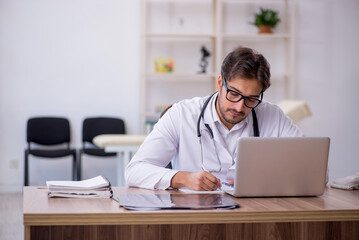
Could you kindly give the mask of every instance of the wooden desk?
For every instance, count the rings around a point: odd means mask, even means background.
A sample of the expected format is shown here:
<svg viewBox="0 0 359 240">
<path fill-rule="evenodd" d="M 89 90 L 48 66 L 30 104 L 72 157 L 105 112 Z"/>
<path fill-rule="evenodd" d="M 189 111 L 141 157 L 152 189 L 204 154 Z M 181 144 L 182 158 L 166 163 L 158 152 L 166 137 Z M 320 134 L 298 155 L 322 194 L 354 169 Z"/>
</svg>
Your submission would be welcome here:
<svg viewBox="0 0 359 240">
<path fill-rule="evenodd" d="M 328 188 L 323 196 L 319 197 L 285 198 L 237 198 L 241 208 L 232 210 L 192 210 L 130 211 L 119 207 L 117 202 L 111 199 L 73 199 L 47 198 L 47 189 L 39 189 L 35 187 L 24 187 L 23 200 L 23 208 L 25 231 L 25 239 L 48 239 L 52 240 L 63 239 L 307 239 L 359 239 L 359 191 L 347 191 Z M 126 191 L 144 193 L 152 191 L 134 188 L 114 187 L 115 196 L 122 194 Z"/>
</svg>

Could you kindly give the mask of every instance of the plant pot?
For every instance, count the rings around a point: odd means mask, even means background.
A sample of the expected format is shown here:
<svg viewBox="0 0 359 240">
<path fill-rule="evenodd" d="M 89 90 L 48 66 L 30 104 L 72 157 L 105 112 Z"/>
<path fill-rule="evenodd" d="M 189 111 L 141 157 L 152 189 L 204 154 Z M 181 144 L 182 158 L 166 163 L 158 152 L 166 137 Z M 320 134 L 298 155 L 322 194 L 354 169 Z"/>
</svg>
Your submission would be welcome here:
<svg viewBox="0 0 359 240">
<path fill-rule="evenodd" d="M 259 34 L 266 33 L 272 33 L 272 29 L 271 31 L 272 27 L 269 25 L 259 25 L 258 28 L 259 31 L 258 32 Z"/>
</svg>

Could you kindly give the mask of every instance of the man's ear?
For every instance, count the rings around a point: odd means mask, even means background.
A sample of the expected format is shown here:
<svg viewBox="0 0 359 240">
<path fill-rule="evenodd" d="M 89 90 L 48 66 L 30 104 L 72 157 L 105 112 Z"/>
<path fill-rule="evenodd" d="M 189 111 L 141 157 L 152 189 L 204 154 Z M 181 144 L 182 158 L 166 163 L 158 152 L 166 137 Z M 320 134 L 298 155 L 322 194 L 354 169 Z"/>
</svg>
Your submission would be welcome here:
<svg viewBox="0 0 359 240">
<path fill-rule="evenodd" d="M 222 86 L 223 82 L 222 84 L 222 75 L 219 75 L 217 80 L 216 87 L 216 88 L 219 93 Z"/>
</svg>

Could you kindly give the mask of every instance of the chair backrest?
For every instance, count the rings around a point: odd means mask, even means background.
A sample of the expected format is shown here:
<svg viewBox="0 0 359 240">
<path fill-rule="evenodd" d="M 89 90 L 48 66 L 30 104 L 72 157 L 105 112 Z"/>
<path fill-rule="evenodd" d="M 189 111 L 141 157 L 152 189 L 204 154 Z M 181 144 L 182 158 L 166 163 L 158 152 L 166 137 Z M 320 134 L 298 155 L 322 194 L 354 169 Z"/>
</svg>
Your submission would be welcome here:
<svg viewBox="0 0 359 240">
<path fill-rule="evenodd" d="M 162 112 L 160 115 L 160 118 L 162 118 L 162 116 L 172 107 L 172 103 L 171 105 L 167 106 Z"/>
<path fill-rule="evenodd" d="M 92 143 L 93 138 L 101 134 L 125 134 L 125 125 L 123 120 L 119 118 L 103 117 L 95 117 L 93 118 L 86 118 L 83 122 L 83 126 L 82 130 L 83 136 L 82 138 L 83 142 L 88 142 Z"/>
<path fill-rule="evenodd" d="M 70 143 L 70 125 L 68 119 L 55 117 L 36 117 L 34 118 L 30 118 L 27 123 L 27 141 L 28 143 L 32 142 L 43 145 L 53 145 L 65 143 Z"/>
</svg>

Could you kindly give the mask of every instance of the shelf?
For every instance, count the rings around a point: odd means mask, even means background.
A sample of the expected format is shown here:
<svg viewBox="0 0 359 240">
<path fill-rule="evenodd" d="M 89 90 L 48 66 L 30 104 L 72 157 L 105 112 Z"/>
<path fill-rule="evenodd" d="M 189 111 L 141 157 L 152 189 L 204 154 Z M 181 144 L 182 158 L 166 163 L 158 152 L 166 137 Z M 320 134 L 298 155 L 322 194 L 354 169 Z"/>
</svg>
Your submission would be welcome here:
<svg viewBox="0 0 359 240">
<path fill-rule="evenodd" d="M 164 81 L 183 82 L 204 81 L 211 80 L 217 76 L 213 73 L 201 74 L 195 74 L 187 73 L 189 74 L 181 73 L 152 73 L 154 74 L 150 74 L 142 75 L 143 78 L 147 78 L 150 81 L 155 81 L 159 80 Z"/>
<path fill-rule="evenodd" d="M 216 37 L 212 34 L 183 34 L 177 33 L 179 34 L 173 33 L 150 33 L 143 36 L 141 36 L 147 39 L 165 39 L 163 40 L 172 39 L 177 40 L 190 39 L 188 40 L 197 39 L 213 39 Z"/>
<path fill-rule="evenodd" d="M 221 67 L 223 60 L 228 53 L 239 46 L 245 46 L 253 48 L 264 55 L 271 65 L 272 76 L 271 80 L 272 86 L 266 94 L 266 98 L 273 102 L 277 102 L 284 97 L 292 97 L 294 93 L 295 48 L 294 44 L 295 38 L 295 24 L 294 20 L 295 8 L 294 0 L 142 0 L 142 6 L 141 53 L 141 107 L 140 111 L 142 128 L 146 120 L 158 120 L 160 114 L 155 112 L 157 105 L 177 102 L 183 99 L 208 95 L 216 90 L 217 77 L 221 74 Z M 259 7 L 271 8 L 279 12 L 281 21 L 272 34 L 258 34 L 256 28 L 250 24 L 254 17 L 254 13 L 258 11 Z M 174 59 L 175 64 L 173 73 L 155 73 L 155 59 L 160 57 Z M 203 46 L 210 52 L 210 56 L 204 58 L 207 62 L 206 69 L 209 73 L 201 74 L 197 73 L 203 66 L 202 58 L 204 53 L 200 50 Z"/>
<path fill-rule="evenodd" d="M 145 0 L 145 2 L 150 3 L 188 3 L 186 4 L 191 3 L 205 3 L 207 4 L 211 2 L 213 0 Z"/>
<path fill-rule="evenodd" d="M 233 3 L 250 4 L 282 4 L 290 1 L 288 0 L 222 0 L 222 3 Z"/>
<path fill-rule="evenodd" d="M 153 82 L 160 81 L 183 82 L 203 82 L 212 80 L 218 77 L 217 76 L 217 75 L 213 73 L 214 74 L 178 74 L 166 73 L 163 73 L 159 74 L 150 74 L 142 76 L 144 78 L 148 79 L 148 80 Z M 283 82 L 287 81 L 288 77 L 288 75 L 284 74 L 272 74 L 271 78 L 271 82 L 274 83 Z"/>
<path fill-rule="evenodd" d="M 287 39 L 291 38 L 291 35 L 287 33 L 273 33 L 269 34 L 223 34 L 223 39 L 226 40 L 230 40 L 247 39 Z"/>
<path fill-rule="evenodd" d="M 274 84 L 286 82 L 288 81 L 288 75 L 286 74 L 272 74 L 271 78 L 270 80 L 272 84 Z"/>
<path fill-rule="evenodd" d="M 154 120 L 157 119 L 157 121 L 160 117 L 161 113 L 151 112 L 146 112 L 142 114 L 147 118 L 150 118 Z"/>
</svg>

